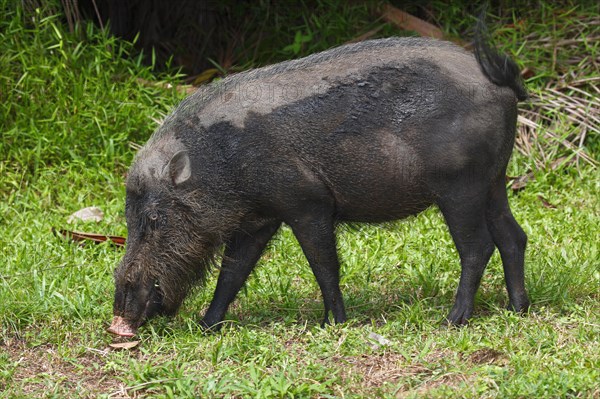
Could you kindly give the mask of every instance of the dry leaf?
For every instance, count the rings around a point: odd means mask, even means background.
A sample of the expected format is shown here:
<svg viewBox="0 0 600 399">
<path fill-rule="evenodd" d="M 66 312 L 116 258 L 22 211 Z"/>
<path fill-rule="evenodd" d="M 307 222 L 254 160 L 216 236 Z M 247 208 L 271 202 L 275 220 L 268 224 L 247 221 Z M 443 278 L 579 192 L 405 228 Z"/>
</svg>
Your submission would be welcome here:
<svg viewBox="0 0 600 399">
<path fill-rule="evenodd" d="M 546 200 L 543 196 L 539 195 L 536 197 L 541 201 L 543 206 L 547 208 L 554 209 L 558 208 L 557 207 Z"/>
<path fill-rule="evenodd" d="M 205 70 L 194 78 L 193 83 L 194 86 L 198 86 L 211 80 L 219 74 L 219 70 L 215 68 L 212 68 Z"/>
<path fill-rule="evenodd" d="M 128 350 L 137 347 L 140 341 L 127 341 L 129 342 L 113 343 L 109 344 L 109 346 L 115 349 L 119 349 Z"/>
<path fill-rule="evenodd" d="M 378 33 L 385 25 L 385 24 L 377 27 L 371 30 L 352 39 L 346 42 L 345 43 L 345 44 L 354 43 L 360 42 L 369 39 Z"/>
<path fill-rule="evenodd" d="M 508 181 L 512 180 L 512 182 L 510 188 L 514 191 L 518 191 L 524 188 L 529 181 L 534 178 L 534 173 L 530 172 L 526 174 L 521 176 L 516 177 L 508 176 L 506 177 Z"/>
<path fill-rule="evenodd" d="M 535 75 L 535 71 L 530 67 L 525 67 L 521 72 L 521 77 L 524 79 L 528 79 L 534 76 Z"/>
<path fill-rule="evenodd" d="M 383 19 L 387 21 L 395 24 L 402 29 L 417 32 L 420 36 L 429 37 L 440 39 L 444 36 L 442 31 L 438 27 L 388 4 L 386 4 L 383 9 Z"/>
<path fill-rule="evenodd" d="M 78 242 L 91 241 L 95 243 L 100 243 L 108 241 L 117 246 L 124 247 L 127 240 L 123 237 L 117 236 L 112 236 L 90 233 L 71 231 L 62 229 L 58 230 L 53 228 L 52 230 L 55 235 L 60 235 L 71 240 L 71 241 Z"/>
</svg>

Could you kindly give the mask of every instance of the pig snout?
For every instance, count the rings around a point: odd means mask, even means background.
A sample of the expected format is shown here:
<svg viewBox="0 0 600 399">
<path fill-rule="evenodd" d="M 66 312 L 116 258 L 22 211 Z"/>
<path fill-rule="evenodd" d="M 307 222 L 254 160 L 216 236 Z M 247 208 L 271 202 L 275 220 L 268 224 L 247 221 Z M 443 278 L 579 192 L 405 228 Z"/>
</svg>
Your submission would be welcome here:
<svg viewBox="0 0 600 399">
<path fill-rule="evenodd" d="M 124 337 L 132 337 L 137 333 L 137 329 L 130 324 L 127 320 L 120 316 L 114 316 L 111 324 L 107 331 L 113 334 L 118 335 Z"/>
</svg>

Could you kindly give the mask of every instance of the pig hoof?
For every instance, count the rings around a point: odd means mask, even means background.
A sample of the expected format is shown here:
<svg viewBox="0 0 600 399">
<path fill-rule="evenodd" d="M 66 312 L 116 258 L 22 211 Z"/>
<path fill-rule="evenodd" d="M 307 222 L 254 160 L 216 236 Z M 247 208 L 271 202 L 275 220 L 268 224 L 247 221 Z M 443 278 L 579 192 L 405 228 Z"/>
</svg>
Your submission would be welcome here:
<svg viewBox="0 0 600 399">
<path fill-rule="evenodd" d="M 445 324 L 448 326 L 462 326 L 467 325 L 470 317 L 472 313 L 472 310 L 459 307 L 454 307 L 446 318 Z"/>
<path fill-rule="evenodd" d="M 208 333 L 214 333 L 218 332 L 221 328 L 222 326 L 222 322 L 212 322 L 205 319 L 202 319 L 199 323 L 201 328 L 203 332 Z"/>
<path fill-rule="evenodd" d="M 516 312 L 522 314 L 524 314 L 528 312 L 530 305 L 529 301 L 526 298 L 525 300 L 517 301 L 511 301 L 507 307 L 508 310 Z"/>
<path fill-rule="evenodd" d="M 468 319 L 452 320 L 448 319 L 450 318 L 445 318 L 443 322 L 442 323 L 442 328 L 457 327 L 462 327 L 467 325 L 469 321 Z"/>
<path fill-rule="evenodd" d="M 328 318 L 326 318 L 321 322 L 320 327 L 323 328 L 328 327 L 328 326 L 344 324 L 346 321 L 346 319 L 334 320 L 333 322 Z"/>
</svg>

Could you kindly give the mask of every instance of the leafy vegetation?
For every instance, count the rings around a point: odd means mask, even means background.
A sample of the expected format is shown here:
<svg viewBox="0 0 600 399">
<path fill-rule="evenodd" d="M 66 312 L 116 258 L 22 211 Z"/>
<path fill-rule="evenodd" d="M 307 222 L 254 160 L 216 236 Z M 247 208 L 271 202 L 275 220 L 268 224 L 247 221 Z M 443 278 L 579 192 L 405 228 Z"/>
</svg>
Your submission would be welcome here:
<svg viewBox="0 0 600 399">
<path fill-rule="evenodd" d="M 181 75 L 156 73 L 133 54 L 131 44 L 119 41 L 90 24 L 70 33 L 57 17 L 43 11 L 24 12 L 18 2 L 0 0 L 0 115 L 0 369 L 0 397 L 452 397 L 598 397 L 600 393 L 600 250 L 597 237 L 600 226 L 600 182 L 596 165 L 600 153 L 597 134 L 591 129 L 578 137 L 585 125 L 561 115 L 548 121 L 540 117 L 540 128 L 526 138 L 538 151 L 516 151 L 508 172 L 512 176 L 532 175 L 521 190 L 511 190 L 511 207 L 529 237 L 525 280 L 534 306 L 524 318 L 504 310 L 506 297 L 499 255 L 493 255 L 478 294 L 474 320 L 465 328 L 440 328 L 441 321 L 450 309 L 459 275 L 458 256 L 439 212 L 432 208 L 417 217 L 390 224 L 339 226 L 339 248 L 343 263 L 342 286 L 351 322 L 321 329 L 322 303 L 318 286 L 291 232 L 285 228 L 269 246 L 254 274 L 232 307 L 222 333 L 205 335 L 196 323 L 210 300 L 215 281 L 194 294 L 174 319 L 158 318 L 141 329 L 138 346 L 129 350 L 110 349 L 113 338 L 105 332 L 112 314 L 112 271 L 124 252 L 107 244 L 79 246 L 52 236 L 52 227 L 64 227 L 69 214 L 92 204 L 102 208 L 106 217 L 99 223 L 80 222 L 71 228 L 125 236 L 123 178 L 135 152 L 134 145 L 144 143 L 164 115 L 185 95 L 176 89 Z M 514 52 L 521 66 L 532 70 L 528 83 L 543 105 L 547 89 L 562 82 L 572 86 L 563 93 L 597 95 L 598 69 L 599 45 L 592 32 L 600 21 L 595 6 L 557 5 L 541 2 L 540 9 L 500 17 L 491 24 L 499 47 Z M 342 42 L 365 33 L 338 22 L 341 17 L 368 21 L 370 12 L 336 6 L 307 12 L 306 25 L 290 27 L 285 44 L 273 51 L 297 57 L 335 44 L 322 36 Z M 432 2 L 439 25 L 457 37 L 473 23 L 462 9 Z M 577 145 L 573 150 L 544 134 L 549 131 Z M 598 108 L 590 101 L 584 113 L 598 118 Z M 578 163 L 563 162 L 550 166 L 561 155 L 582 161 Z M 565 38 L 578 39 L 570 44 L 558 43 Z M 540 105 L 538 115 L 549 115 Z M 578 157 L 584 151 L 592 161 Z"/>
</svg>

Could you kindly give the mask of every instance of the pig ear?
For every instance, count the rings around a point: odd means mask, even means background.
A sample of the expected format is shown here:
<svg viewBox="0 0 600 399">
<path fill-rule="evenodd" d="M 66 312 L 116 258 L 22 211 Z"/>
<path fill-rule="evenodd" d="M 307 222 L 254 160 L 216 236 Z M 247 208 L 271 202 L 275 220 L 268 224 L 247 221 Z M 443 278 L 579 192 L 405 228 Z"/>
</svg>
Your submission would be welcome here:
<svg viewBox="0 0 600 399">
<path fill-rule="evenodd" d="M 167 172 L 169 177 L 175 186 L 179 185 L 183 183 L 189 179 L 191 175 L 191 163 L 189 157 L 188 152 L 184 150 L 178 152 L 172 157 L 167 166 Z"/>
</svg>

